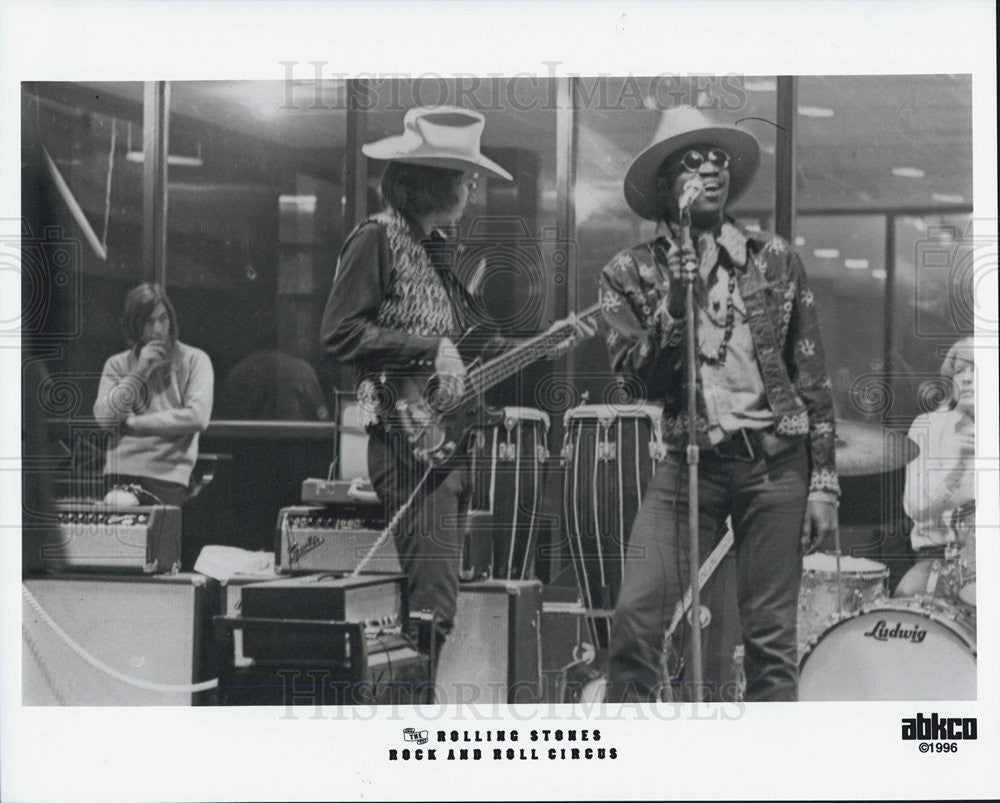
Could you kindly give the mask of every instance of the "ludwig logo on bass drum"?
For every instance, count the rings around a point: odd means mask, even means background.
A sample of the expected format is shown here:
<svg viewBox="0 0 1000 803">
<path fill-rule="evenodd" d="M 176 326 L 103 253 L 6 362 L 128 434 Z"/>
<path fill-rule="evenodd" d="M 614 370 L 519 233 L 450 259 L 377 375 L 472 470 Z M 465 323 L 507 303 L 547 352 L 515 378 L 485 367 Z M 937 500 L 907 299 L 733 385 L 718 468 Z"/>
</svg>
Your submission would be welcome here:
<svg viewBox="0 0 1000 803">
<path fill-rule="evenodd" d="M 871 630 L 862 634 L 866 637 L 871 637 L 880 641 L 887 641 L 890 639 L 895 639 L 908 640 L 914 643 L 922 643 L 928 631 L 921 628 L 917 625 L 910 627 L 905 627 L 902 623 L 898 622 L 890 629 L 885 620 L 880 620 Z"/>
</svg>

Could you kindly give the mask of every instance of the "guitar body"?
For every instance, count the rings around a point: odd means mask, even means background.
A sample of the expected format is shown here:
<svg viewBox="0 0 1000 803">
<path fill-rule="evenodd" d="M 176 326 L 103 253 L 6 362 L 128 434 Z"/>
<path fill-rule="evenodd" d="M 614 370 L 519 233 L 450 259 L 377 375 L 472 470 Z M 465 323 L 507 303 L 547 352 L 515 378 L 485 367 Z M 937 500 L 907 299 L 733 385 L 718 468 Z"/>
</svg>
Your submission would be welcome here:
<svg viewBox="0 0 1000 803">
<path fill-rule="evenodd" d="M 447 463 L 466 446 L 470 434 L 475 427 L 492 425 L 500 419 L 501 412 L 491 412 L 485 405 L 481 396 L 472 396 L 455 399 L 457 394 L 450 392 L 447 381 L 433 374 L 424 378 L 414 377 L 403 380 L 398 387 L 399 399 L 396 404 L 393 419 L 404 431 L 412 446 L 413 453 L 419 462 L 439 467 Z"/>
</svg>

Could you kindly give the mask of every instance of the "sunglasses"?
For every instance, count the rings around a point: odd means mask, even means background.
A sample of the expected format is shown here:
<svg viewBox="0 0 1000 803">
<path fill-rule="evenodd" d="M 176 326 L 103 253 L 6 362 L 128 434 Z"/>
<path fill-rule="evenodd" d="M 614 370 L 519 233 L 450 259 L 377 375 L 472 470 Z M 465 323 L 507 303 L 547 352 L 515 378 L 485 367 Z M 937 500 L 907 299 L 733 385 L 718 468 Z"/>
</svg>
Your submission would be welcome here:
<svg viewBox="0 0 1000 803">
<path fill-rule="evenodd" d="M 696 173 L 702 166 L 707 161 L 720 170 L 725 169 L 729 166 L 730 161 L 730 157 L 724 150 L 718 149 L 711 149 L 707 151 L 693 149 L 686 152 L 679 162 L 685 169 Z"/>
</svg>

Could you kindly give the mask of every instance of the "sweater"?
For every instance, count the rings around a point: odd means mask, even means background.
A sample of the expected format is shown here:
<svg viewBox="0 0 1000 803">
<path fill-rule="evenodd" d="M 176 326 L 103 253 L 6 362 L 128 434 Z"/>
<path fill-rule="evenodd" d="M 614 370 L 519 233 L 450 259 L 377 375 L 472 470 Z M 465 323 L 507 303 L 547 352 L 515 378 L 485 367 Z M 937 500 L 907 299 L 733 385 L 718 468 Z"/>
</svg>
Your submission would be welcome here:
<svg viewBox="0 0 1000 803">
<path fill-rule="evenodd" d="M 199 433 L 207 427 L 210 420 L 213 400 L 214 375 L 210 358 L 201 350 L 178 342 L 169 365 L 156 368 L 145 381 L 136 375 L 137 357 L 131 349 L 114 355 L 105 363 L 93 411 L 95 419 L 104 426 L 118 428 L 118 438 L 108 451 L 104 471 L 105 475 L 136 475 L 187 485 L 198 454 Z M 135 417 L 128 428 L 123 423 L 130 415 Z"/>
</svg>

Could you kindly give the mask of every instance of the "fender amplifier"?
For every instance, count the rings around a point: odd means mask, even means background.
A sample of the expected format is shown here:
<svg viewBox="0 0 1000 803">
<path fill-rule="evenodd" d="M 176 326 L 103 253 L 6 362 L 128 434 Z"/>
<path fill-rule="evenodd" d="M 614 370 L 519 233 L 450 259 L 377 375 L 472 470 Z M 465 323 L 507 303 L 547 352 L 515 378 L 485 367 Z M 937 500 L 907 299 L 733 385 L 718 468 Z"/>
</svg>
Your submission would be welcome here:
<svg viewBox="0 0 1000 803">
<path fill-rule="evenodd" d="M 318 572 L 352 572 L 378 539 L 384 525 L 382 517 L 351 508 L 309 506 L 284 507 L 279 513 L 276 536 L 275 553 L 276 572 L 283 574 Z M 365 570 L 372 572 L 400 573 L 401 569 L 394 541 L 390 536 L 366 565 Z"/>
<path fill-rule="evenodd" d="M 122 508 L 98 504 L 61 503 L 54 506 L 62 541 L 42 548 L 43 561 L 62 571 L 81 570 L 122 571 L 152 574 L 179 571 L 181 552 L 181 511 L 180 507 L 159 505 Z"/>
</svg>

